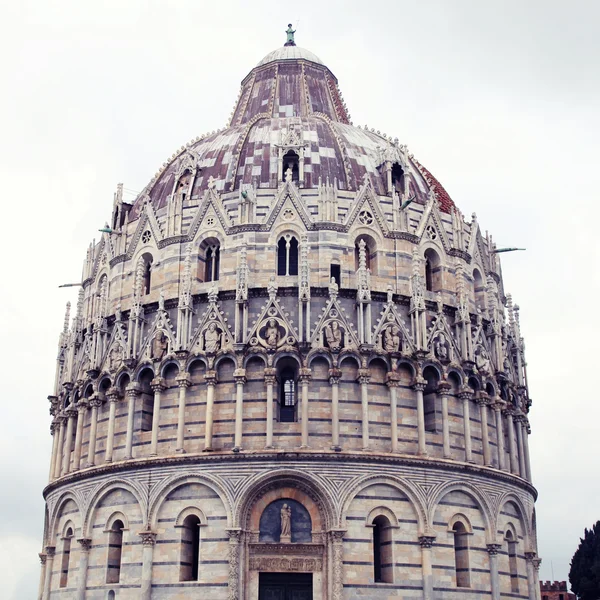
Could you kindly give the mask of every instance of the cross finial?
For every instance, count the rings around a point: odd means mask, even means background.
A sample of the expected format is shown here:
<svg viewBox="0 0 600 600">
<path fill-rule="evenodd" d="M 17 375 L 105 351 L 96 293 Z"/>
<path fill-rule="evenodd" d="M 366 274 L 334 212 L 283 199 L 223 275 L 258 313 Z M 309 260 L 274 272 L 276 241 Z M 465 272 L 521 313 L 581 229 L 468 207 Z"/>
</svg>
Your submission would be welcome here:
<svg viewBox="0 0 600 600">
<path fill-rule="evenodd" d="M 288 29 L 286 30 L 287 38 L 286 42 L 283 46 L 296 46 L 294 38 L 295 30 L 292 29 L 292 23 L 288 24 Z"/>
</svg>

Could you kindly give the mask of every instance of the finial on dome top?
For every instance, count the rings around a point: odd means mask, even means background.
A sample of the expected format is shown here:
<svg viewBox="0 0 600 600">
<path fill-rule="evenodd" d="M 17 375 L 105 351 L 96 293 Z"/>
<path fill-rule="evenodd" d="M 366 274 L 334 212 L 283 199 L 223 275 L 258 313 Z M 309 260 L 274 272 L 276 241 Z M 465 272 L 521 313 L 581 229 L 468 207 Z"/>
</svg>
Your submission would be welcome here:
<svg viewBox="0 0 600 600">
<path fill-rule="evenodd" d="M 292 29 L 292 23 L 288 24 L 288 29 L 286 30 L 287 38 L 286 42 L 283 46 L 295 46 L 296 44 L 295 45 L 294 35 L 296 31 Z"/>
</svg>

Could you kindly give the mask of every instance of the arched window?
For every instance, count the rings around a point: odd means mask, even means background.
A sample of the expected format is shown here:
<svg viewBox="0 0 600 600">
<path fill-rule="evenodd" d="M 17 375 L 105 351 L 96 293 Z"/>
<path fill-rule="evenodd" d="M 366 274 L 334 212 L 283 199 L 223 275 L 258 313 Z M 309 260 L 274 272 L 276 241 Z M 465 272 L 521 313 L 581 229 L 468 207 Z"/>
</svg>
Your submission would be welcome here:
<svg viewBox="0 0 600 600">
<path fill-rule="evenodd" d="M 507 543 L 507 551 L 509 562 L 509 567 L 511 586 L 511 590 L 514 594 L 519 592 L 519 581 L 517 557 L 517 541 L 512 531 L 508 529 L 505 536 Z"/>
<path fill-rule="evenodd" d="M 115 520 L 108 534 L 108 551 L 107 568 L 106 583 L 119 583 L 120 577 L 122 555 L 123 535 L 124 526 L 122 520 Z"/>
<path fill-rule="evenodd" d="M 70 526 L 67 530 L 63 539 L 63 550 L 61 563 L 60 582 L 60 587 L 63 588 L 67 587 L 68 583 L 69 567 L 70 556 L 72 539 L 74 534 L 73 530 Z"/>
<path fill-rule="evenodd" d="M 481 273 L 478 269 L 473 269 L 474 291 L 474 298 L 476 307 L 481 309 L 482 311 L 486 309 L 485 286 Z"/>
<path fill-rule="evenodd" d="M 432 366 L 428 366 L 423 371 L 423 376 L 427 382 L 425 389 L 423 392 L 425 424 L 426 431 L 435 432 L 440 431 L 441 427 L 441 408 L 437 399 L 437 391 L 440 377 L 436 369 Z"/>
<path fill-rule="evenodd" d="M 199 574 L 200 529 L 200 520 L 197 515 L 191 514 L 186 517 L 183 522 L 182 529 L 180 560 L 180 581 L 197 581 Z"/>
<path fill-rule="evenodd" d="M 107 598 L 107 600 L 115 600 L 116 597 L 115 592 L 114 590 L 110 590 L 108 593 Z"/>
<path fill-rule="evenodd" d="M 154 372 L 150 368 L 146 368 L 139 374 L 139 381 L 141 388 L 141 417 L 139 421 L 139 426 L 141 431 L 152 431 L 152 425 L 154 405 L 154 392 L 151 386 L 151 382 L 154 377 Z"/>
<path fill-rule="evenodd" d="M 219 244 L 213 244 L 206 249 L 205 260 L 205 271 L 204 282 L 219 281 L 220 262 L 220 248 Z"/>
<path fill-rule="evenodd" d="M 298 240 L 293 236 L 288 234 L 280 238 L 277 245 L 277 276 L 298 275 Z"/>
<path fill-rule="evenodd" d="M 299 157 L 297 153 L 290 149 L 283 157 L 283 163 L 282 168 L 283 176 L 282 180 L 285 181 L 288 169 L 292 170 L 291 171 L 292 177 L 292 181 L 299 182 Z"/>
<path fill-rule="evenodd" d="M 373 520 L 373 556 L 374 578 L 374 583 L 393 583 L 393 561 L 391 532 L 392 530 L 389 519 L 385 515 L 380 515 Z"/>
<path fill-rule="evenodd" d="M 469 549 L 468 546 L 468 533 L 463 523 L 458 520 L 453 527 L 455 562 L 455 567 L 456 583 L 457 587 L 470 587 Z"/>
<path fill-rule="evenodd" d="M 426 290 L 432 292 L 442 291 L 442 287 L 440 261 L 438 254 L 431 248 L 426 250 L 424 255 L 425 261 L 425 276 Z"/>
<path fill-rule="evenodd" d="M 391 172 L 392 180 L 392 186 L 393 190 L 399 194 L 402 194 L 404 191 L 404 172 L 401 166 L 396 162 L 392 167 L 392 174 Z"/>
<path fill-rule="evenodd" d="M 145 295 L 149 294 L 151 290 L 151 281 L 152 269 L 153 257 L 149 254 L 144 254 L 142 258 L 143 262 L 143 271 L 142 290 L 142 294 Z"/>
<path fill-rule="evenodd" d="M 281 372 L 280 378 L 279 419 L 280 422 L 296 422 L 296 389 L 295 370 L 291 367 L 286 367 Z"/>
<path fill-rule="evenodd" d="M 377 270 L 377 252 L 375 240 L 367 235 L 361 235 L 355 242 L 355 270 L 358 270 L 360 265 L 360 241 L 365 240 L 365 250 L 366 268 L 370 270 L 372 275 L 375 275 Z"/>
</svg>

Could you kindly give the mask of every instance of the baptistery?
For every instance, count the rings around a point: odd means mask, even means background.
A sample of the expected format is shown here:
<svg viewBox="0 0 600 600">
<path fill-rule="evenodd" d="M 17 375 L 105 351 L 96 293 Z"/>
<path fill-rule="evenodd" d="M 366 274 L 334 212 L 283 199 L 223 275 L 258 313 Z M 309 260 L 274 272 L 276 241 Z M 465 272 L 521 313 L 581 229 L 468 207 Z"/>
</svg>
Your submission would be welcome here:
<svg viewBox="0 0 600 600">
<path fill-rule="evenodd" d="M 518 309 L 504 289 L 496 243 L 481 231 L 475 216 L 466 220 L 442 185 L 397 139 L 369 128 L 353 126 L 334 74 L 316 55 L 295 45 L 293 29 L 288 27 L 286 44 L 261 60 L 244 79 L 228 127 L 187 142 L 168 159 L 136 199 L 128 203 L 118 185 L 108 225 L 87 250 L 74 318 L 67 310 L 59 344 L 54 388 L 50 400 L 52 442 L 39 598 L 132 599 L 289 600 L 539 598 L 536 524 L 528 445 L 530 403 Z"/>
</svg>

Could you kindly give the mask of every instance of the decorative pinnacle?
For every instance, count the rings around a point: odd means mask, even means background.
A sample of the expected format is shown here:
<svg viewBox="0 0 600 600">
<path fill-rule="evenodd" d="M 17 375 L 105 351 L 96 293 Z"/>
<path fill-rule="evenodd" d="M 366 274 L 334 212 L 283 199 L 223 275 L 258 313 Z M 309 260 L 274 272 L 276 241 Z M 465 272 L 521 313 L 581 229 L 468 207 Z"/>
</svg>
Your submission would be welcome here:
<svg viewBox="0 0 600 600">
<path fill-rule="evenodd" d="M 296 44 L 295 45 L 294 35 L 296 31 L 292 29 L 292 23 L 288 24 L 288 29 L 286 30 L 287 38 L 286 42 L 283 46 L 295 46 Z"/>
</svg>

